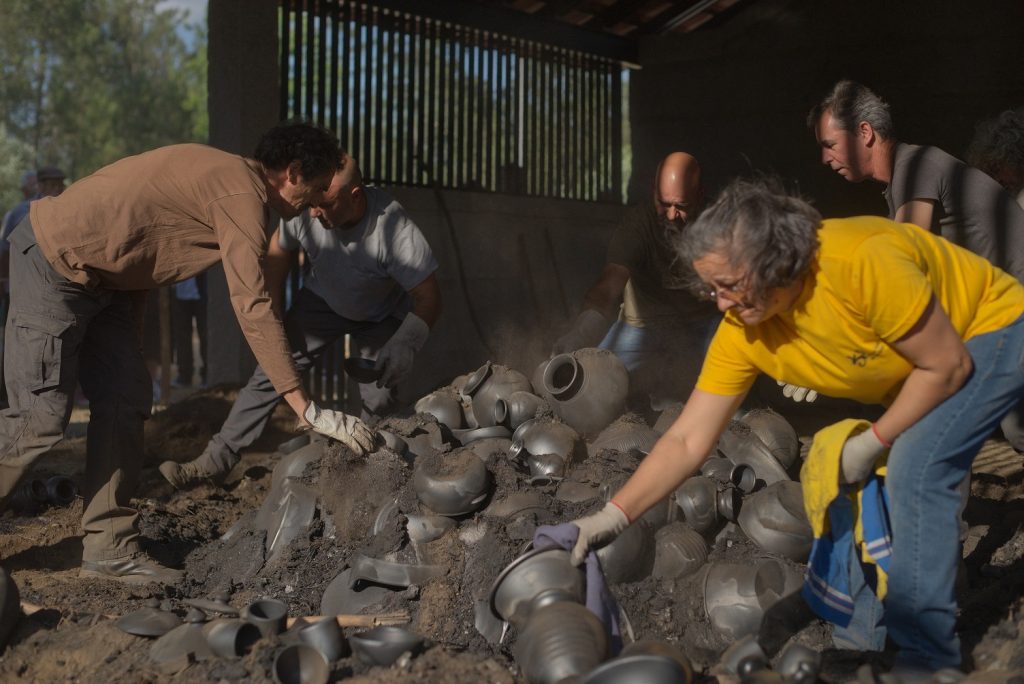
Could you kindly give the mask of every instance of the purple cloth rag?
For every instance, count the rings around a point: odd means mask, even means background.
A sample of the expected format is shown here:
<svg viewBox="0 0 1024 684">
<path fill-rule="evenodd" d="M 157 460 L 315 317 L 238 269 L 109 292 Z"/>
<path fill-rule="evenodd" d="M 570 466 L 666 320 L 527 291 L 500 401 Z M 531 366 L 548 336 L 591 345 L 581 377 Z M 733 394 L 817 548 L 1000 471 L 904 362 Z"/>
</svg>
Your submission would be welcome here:
<svg viewBox="0 0 1024 684">
<path fill-rule="evenodd" d="M 617 655 L 622 647 L 618 605 L 609 590 L 599 558 L 593 550 L 589 550 L 585 562 L 586 574 L 586 593 L 585 606 L 599 618 L 604 625 L 609 638 L 609 649 L 612 656 Z M 579 529 L 574 523 L 568 522 L 555 525 L 545 525 L 536 529 L 533 541 L 533 548 L 542 548 L 557 546 L 571 551 L 579 536 Z"/>
</svg>

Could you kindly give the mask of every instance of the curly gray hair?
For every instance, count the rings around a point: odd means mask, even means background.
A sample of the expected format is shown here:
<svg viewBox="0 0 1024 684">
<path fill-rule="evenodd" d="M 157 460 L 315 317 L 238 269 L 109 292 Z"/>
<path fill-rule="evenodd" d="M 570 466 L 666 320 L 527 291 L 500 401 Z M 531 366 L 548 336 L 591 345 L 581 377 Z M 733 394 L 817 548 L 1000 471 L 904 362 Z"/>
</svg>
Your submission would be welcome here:
<svg viewBox="0 0 1024 684">
<path fill-rule="evenodd" d="M 831 113 L 838 128 L 845 131 L 855 131 L 861 121 L 869 123 L 878 135 L 884 139 L 894 139 L 896 132 L 888 104 L 866 86 L 850 80 L 840 80 L 832 89 L 824 99 L 809 112 L 807 119 L 807 127 L 813 130 L 824 113 Z"/>
<path fill-rule="evenodd" d="M 747 270 L 747 283 L 752 301 L 762 301 L 771 289 L 788 286 L 801 279 L 807 274 L 819 246 L 817 233 L 822 219 L 820 213 L 804 200 L 784 192 L 779 183 L 763 179 L 738 179 L 729 184 L 713 204 L 703 212 L 697 220 L 686 228 L 677 244 L 678 257 L 684 264 L 691 264 L 711 253 L 718 253 L 726 256 L 733 267 Z M 707 286 L 692 273 L 691 288 L 697 294 L 706 295 Z"/>
<path fill-rule="evenodd" d="M 1024 181 L 1024 108 L 1013 110 L 1006 110 L 997 116 L 979 123 L 972 140 L 968 147 L 966 155 L 969 164 L 976 167 L 1004 184 L 1007 178 L 1014 178 L 1017 187 L 1006 187 L 1013 193 L 1019 192 Z"/>
</svg>

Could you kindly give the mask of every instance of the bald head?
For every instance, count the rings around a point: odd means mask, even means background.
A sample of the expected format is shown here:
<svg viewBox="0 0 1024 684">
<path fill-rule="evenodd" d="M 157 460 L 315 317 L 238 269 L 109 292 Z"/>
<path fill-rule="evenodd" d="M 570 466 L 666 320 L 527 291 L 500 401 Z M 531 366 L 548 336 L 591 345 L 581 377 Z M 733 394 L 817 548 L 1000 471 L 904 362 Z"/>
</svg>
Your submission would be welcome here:
<svg viewBox="0 0 1024 684">
<path fill-rule="evenodd" d="M 339 164 L 339 168 L 336 172 L 335 179 L 339 186 L 347 190 L 351 189 L 362 184 L 362 176 L 357 161 L 348 153 L 343 151 L 340 158 Z"/>
<path fill-rule="evenodd" d="M 703 188 L 701 182 L 700 166 L 695 157 L 685 152 L 673 152 L 664 158 L 658 167 L 654 190 L 654 199 L 656 211 L 666 222 L 679 228 L 698 214 L 703 205 Z"/>
<path fill-rule="evenodd" d="M 361 220 L 366 210 L 366 200 L 362 177 L 357 161 L 346 152 L 342 152 L 339 162 L 339 167 L 335 174 L 322 202 L 311 208 L 311 215 L 319 220 L 325 228 L 330 229 L 351 227 Z"/>
</svg>

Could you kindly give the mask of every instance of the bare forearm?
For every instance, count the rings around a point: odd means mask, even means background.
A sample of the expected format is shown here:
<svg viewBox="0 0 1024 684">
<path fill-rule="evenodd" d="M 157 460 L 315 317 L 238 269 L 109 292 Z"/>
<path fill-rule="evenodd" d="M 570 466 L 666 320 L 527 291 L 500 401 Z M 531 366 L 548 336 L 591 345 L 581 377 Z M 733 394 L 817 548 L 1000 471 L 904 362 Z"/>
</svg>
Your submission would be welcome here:
<svg viewBox="0 0 1024 684">
<path fill-rule="evenodd" d="M 617 317 L 617 312 L 620 301 L 620 297 L 604 288 L 594 287 L 585 295 L 583 303 L 583 309 L 595 309 L 611 322 Z"/>
<path fill-rule="evenodd" d="M 300 426 L 308 426 L 308 422 L 305 420 L 304 413 L 310 402 L 309 396 L 301 386 L 299 386 L 283 393 L 282 397 L 295 413 L 297 417 Z"/>
<path fill-rule="evenodd" d="M 895 400 L 874 425 L 878 433 L 888 444 L 917 422 L 935 407 L 954 394 L 963 386 L 970 374 L 972 367 L 972 362 L 969 356 L 965 356 L 960 365 L 950 370 L 939 371 L 916 368 L 910 373 Z"/>
<path fill-rule="evenodd" d="M 704 456 L 696 456 L 689 451 L 683 439 L 665 435 L 658 442 L 652 451 L 641 463 L 637 470 L 621 489 L 613 496 L 613 500 L 622 508 L 631 521 L 636 520 L 657 503 L 665 498 L 681 485 L 685 479 L 698 469 Z"/>
<path fill-rule="evenodd" d="M 698 469 L 712 449 L 745 395 L 725 396 L 694 390 L 677 420 L 659 440 L 634 474 L 613 498 L 631 520 L 636 519 L 670 494 Z"/>
<path fill-rule="evenodd" d="M 413 313 L 425 322 L 432 329 L 440 314 L 441 308 L 441 301 L 440 288 L 435 275 L 431 274 L 427 279 L 409 291 L 413 301 Z"/>
<path fill-rule="evenodd" d="M 621 265 L 607 262 L 598 281 L 589 289 L 584 298 L 583 309 L 593 309 L 597 311 L 610 321 L 615 320 L 620 302 L 627 282 L 630 276 L 629 270 Z"/>
</svg>

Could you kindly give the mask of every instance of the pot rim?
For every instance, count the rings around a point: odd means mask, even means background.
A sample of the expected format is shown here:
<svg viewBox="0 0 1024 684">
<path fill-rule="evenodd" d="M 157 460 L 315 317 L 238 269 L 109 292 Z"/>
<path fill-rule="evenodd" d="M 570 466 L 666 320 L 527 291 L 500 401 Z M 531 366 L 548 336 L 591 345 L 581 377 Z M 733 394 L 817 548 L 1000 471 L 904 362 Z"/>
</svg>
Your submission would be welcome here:
<svg viewBox="0 0 1024 684">
<path fill-rule="evenodd" d="M 576 389 L 582 384 L 582 371 L 579 363 L 573 353 L 563 353 L 550 359 L 545 369 L 543 379 L 544 389 L 554 397 L 559 398 Z M 568 382 L 556 388 L 553 384 L 554 374 L 567 365 L 572 365 L 572 374 Z"/>
</svg>

